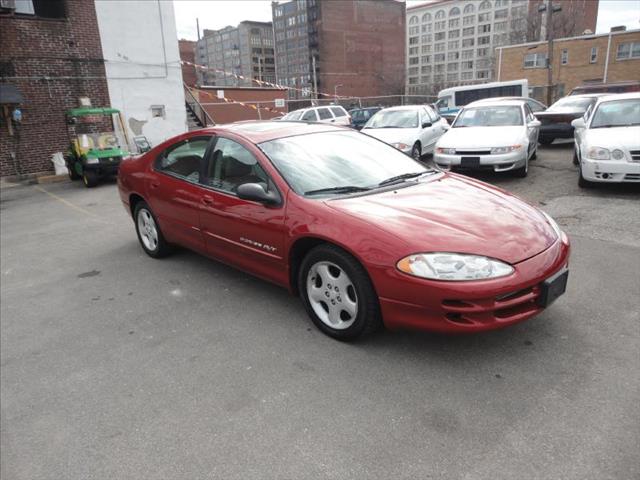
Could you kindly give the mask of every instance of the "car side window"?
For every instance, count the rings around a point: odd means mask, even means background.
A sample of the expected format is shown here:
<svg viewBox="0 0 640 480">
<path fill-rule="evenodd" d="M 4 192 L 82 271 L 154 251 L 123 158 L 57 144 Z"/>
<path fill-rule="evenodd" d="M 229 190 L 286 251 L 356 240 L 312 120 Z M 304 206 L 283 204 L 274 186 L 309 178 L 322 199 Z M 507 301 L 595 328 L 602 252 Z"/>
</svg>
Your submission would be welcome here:
<svg viewBox="0 0 640 480">
<path fill-rule="evenodd" d="M 429 107 L 425 107 L 425 112 L 426 110 L 430 122 L 433 123 L 437 122 L 439 120 L 439 116 Z"/>
<path fill-rule="evenodd" d="M 301 120 L 306 121 L 317 121 L 317 118 L 315 110 L 312 109 L 307 111 L 302 115 Z"/>
<path fill-rule="evenodd" d="M 337 117 L 343 117 L 347 115 L 346 111 L 340 107 L 330 107 L 331 111 L 337 119 Z"/>
<path fill-rule="evenodd" d="M 320 119 L 323 120 L 332 119 L 333 117 L 329 108 L 323 107 L 324 108 L 319 108 L 317 111 Z"/>
<path fill-rule="evenodd" d="M 201 169 L 206 150 L 212 137 L 210 136 L 203 136 L 199 137 L 194 137 L 184 140 L 173 145 L 166 149 L 158 158 L 155 165 L 156 170 L 174 175 L 185 179 L 192 182 L 199 182 Z"/>
<path fill-rule="evenodd" d="M 251 152 L 238 143 L 227 138 L 219 137 L 216 143 L 207 166 L 205 184 L 220 190 L 231 193 L 235 193 L 239 185 L 246 183 L 261 183 L 267 188 L 269 184 L 269 177 L 257 161 Z"/>
<path fill-rule="evenodd" d="M 527 103 L 524 104 L 526 123 L 527 121 L 527 123 L 535 120 L 535 118 L 531 110 L 531 109 Z"/>
</svg>

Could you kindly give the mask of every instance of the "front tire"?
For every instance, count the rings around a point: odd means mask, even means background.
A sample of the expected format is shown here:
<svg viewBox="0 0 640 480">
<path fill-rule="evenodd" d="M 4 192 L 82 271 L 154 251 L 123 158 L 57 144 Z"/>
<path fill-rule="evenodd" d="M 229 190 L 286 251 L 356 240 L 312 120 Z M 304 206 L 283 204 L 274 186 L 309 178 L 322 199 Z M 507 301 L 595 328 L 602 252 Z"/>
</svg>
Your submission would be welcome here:
<svg viewBox="0 0 640 480">
<path fill-rule="evenodd" d="M 574 144 L 573 166 L 574 165 L 578 166 L 579 164 L 579 159 L 577 147 Z"/>
<path fill-rule="evenodd" d="M 154 258 L 161 258 L 171 253 L 171 246 L 165 240 L 155 216 L 148 205 L 143 200 L 136 204 L 134 211 L 134 221 L 136 228 L 136 232 L 141 245 L 146 254 Z"/>
<path fill-rule="evenodd" d="M 579 171 L 578 186 L 581 188 L 592 188 L 596 185 L 594 183 L 587 180 L 583 177 L 582 170 L 581 166 L 579 166 Z"/>
<path fill-rule="evenodd" d="M 99 182 L 99 178 L 96 172 L 89 170 L 84 169 L 82 177 L 84 185 L 88 188 L 92 188 L 96 186 Z"/>
<path fill-rule="evenodd" d="M 525 164 L 524 166 L 517 169 L 513 170 L 513 175 L 518 178 L 523 178 L 527 177 L 528 173 L 529 165 L 529 160 L 527 159 L 525 160 Z"/>
<path fill-rule="evenodd" d="M 381 314 L 377 295 L 366 271 L 358 261 L 345 251 L 333 245 L 321 245 L 311 250 L 303 260 L 298 277 L 298 286 L 305 309 L 316 327 L 329 336 L 342 341 L 349 341 L 374 332 L 382 326 Z"/>
<path fill-rule="evenodd" d="M 422 156 L 421 151 L 421 144 L 417 141 L 413 146 L 411 153 L 411 157 L 415 160 L 420 161 Z"/>
<path fill-rule="evenodd" d="M 66 165 L 67 165 L 68 174 L 70 179 L 72 181 L 80 179 L 82 177 L 76 172 L 75 168 L 75 164 L 76 163 L 68 161 Z"/>
</svg>

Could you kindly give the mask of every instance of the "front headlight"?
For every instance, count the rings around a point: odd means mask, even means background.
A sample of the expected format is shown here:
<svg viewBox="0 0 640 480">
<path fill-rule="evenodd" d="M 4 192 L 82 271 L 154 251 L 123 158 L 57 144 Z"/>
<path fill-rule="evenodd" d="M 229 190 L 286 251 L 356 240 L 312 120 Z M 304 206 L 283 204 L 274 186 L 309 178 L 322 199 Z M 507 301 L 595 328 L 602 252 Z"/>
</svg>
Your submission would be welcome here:
<svg viewBox="0 0 640 480">
<path fill-rule="evenodd" d="M 466 254 L 438 252 L 436 253 L 425 253 L 410 255 L 400 260 L 397 264 L 397 268 L 404 273 L 427 279 L 451 281 L 466 281 L 496 278 L 509 275 L 515 271 L 513 267 L 498 260 L 482 256 Z"/>
<path fill-rule="evenodd" d="M 587 151 L 587 158 L 595 160 L 610 160 L 610 153 L 608 149 L 600 147 L 590 147 Z"/>
<path fill-rule="evenodd" d="M 405 150 L 409 149 L 409 145 L 399 142 L 395 143 L 391 143 L 392 146 L 400 150 Z"/>
<path fill-rule="evenodd" d="M 614 160 L 623 160 L 625 157 L 625 155 L 623 151 L 619 149 L 616 149 L 611 152 L 611 155 Z"/>
<path fill-rule="evenodd" d="M 436 149 L 436 153 L 443 154 L 452 155 L 456 153 L 456 149 L 454 148 L 443 148 L 439 147 L 437 148 Z"/>
<path fill-rule="evenodd" d="M 98 164 L 100 162 L 99 158 L 86 158 L 85 164 Z"/>
<path fill-rule="evenodd" d="M 497 147 L 491 148 L 490 154 L 505 154 L 519 149 L 523 146 L 518 144 L 519 145 L 514 145 L 502 147 Z"/>
<path fill-rule="evenodd" d="M 543 210 L 543 214 L 555 232 L 558 238 L 562 238 L 561 237 L 562 232 L 556 221 L 549 215 L 545 212 Z"/>
</svg>

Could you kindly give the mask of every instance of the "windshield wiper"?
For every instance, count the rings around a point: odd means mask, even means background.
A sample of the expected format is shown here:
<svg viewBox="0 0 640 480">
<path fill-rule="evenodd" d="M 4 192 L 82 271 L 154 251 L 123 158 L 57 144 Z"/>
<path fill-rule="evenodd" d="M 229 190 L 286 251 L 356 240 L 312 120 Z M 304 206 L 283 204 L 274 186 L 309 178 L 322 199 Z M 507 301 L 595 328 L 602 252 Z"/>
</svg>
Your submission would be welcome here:
<svg viewBox="0 0 640 480">
<path fill-rule="evenodd" d="M 388 179 L 384 180 L 378 184 L 378 188 L 379 187 L 390 185 L 395 183 L 399 183 L 405 180 L 418 177 L 429 173 L 435 173 L 435 170 L 428 170 L 421 172 L 407 173 L 388 178 Z"/>
<path fill-rule="evenodd" d="M 348 186 L 343 186 L 331 187 L 313 190 L 305 192 L 304 193 L 305 196 L 325 193 L 346 193 L 361 192 L 370 190 L 371 188 L 366 187 L 352 186 L 346 185 Z"/>
</svg>

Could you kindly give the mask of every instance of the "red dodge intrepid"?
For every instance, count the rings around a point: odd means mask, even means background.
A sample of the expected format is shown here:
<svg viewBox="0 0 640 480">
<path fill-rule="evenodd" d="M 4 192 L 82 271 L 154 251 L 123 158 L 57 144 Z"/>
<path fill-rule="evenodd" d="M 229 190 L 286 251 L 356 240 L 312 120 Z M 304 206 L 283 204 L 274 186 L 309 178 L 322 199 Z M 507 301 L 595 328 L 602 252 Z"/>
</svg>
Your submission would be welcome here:
<svg viewBox="0 0 640 480">
<path fill-rule="evenodd" d="M 519 322 L 538 314 L 565 291 L 568 275 L 569 239 L 548 215 L 502 190 L 469 178 L 428 168 L 387 144 L 350 129 L 328 125 L 292 122 L 247 122 L 189 132 L 167 141 L 143 155 L 123 161 L 119 171 L 118 183 L 121 199 L 132 216 L 142 248 L 153 258 L 164 257 L 178 244 L 285 287 L 301 297 L 308 314 L 320 331 L 344 341 L 372 332 L 384 324 L 391 329 L 405 327 L 444 332 L 474 332 L 498 328 Z"/>
</svg>

